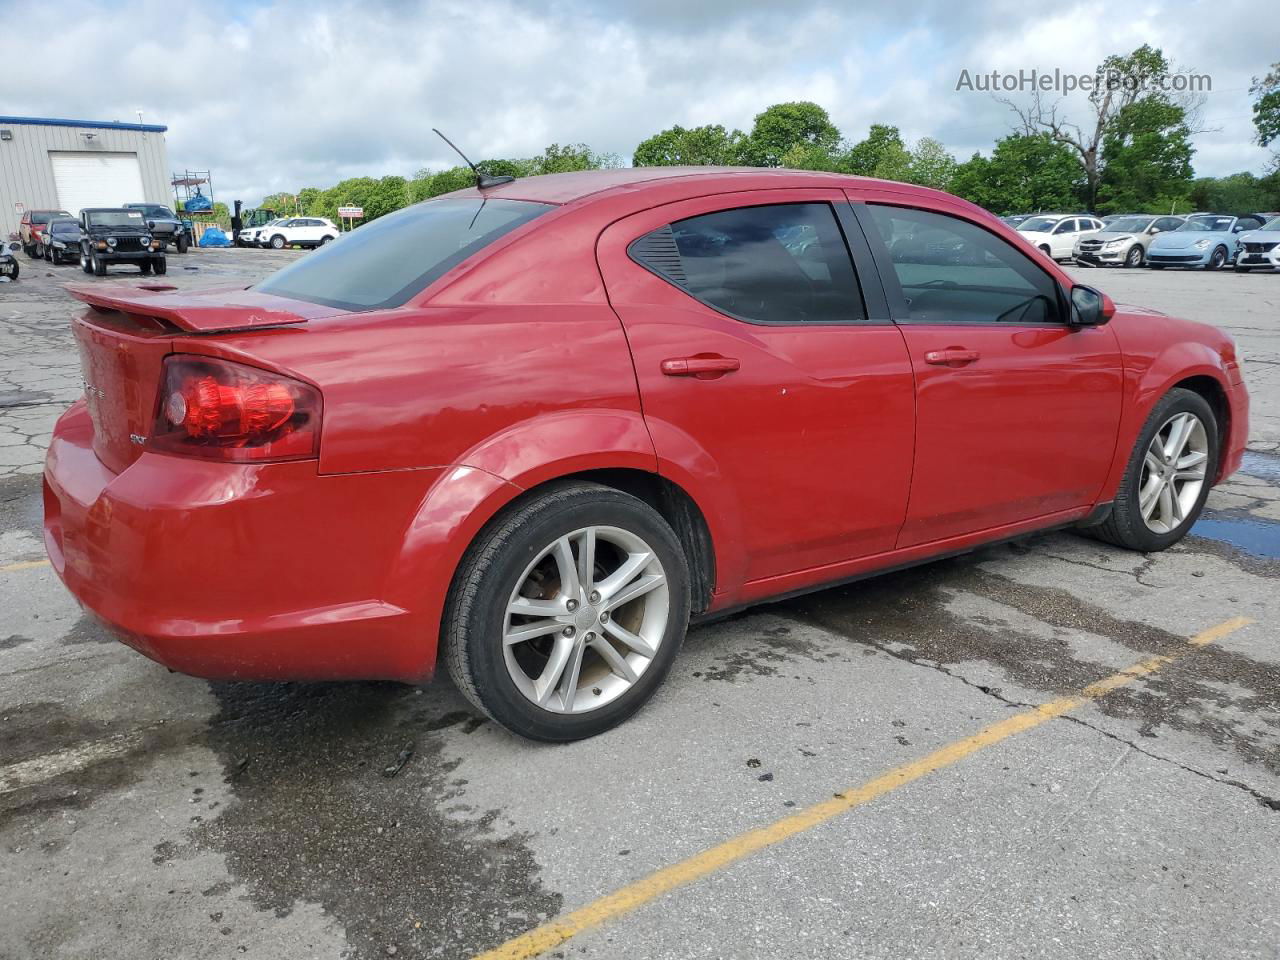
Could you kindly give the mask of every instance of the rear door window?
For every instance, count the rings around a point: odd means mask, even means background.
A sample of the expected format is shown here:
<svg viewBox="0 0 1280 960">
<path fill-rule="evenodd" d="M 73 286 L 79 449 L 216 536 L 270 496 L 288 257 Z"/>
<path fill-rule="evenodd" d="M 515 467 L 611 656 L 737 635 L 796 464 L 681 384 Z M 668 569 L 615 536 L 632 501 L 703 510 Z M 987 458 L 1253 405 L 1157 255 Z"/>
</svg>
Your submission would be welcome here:
<svg viewBox="0 0 1280 960">
<path fill-rule="evenodd" d="M 746 322 L 777 324 L 846 323 L 865 321 L 866 315 L 851 257 L 831 206 L 825 202 L 752 206 L 714 212 L 674 222 L 632 242 L 628 252 L 635 261 L 715 310 Z"/>
<path fill-rule="evenodd" d="M 356 311 L 401 306 L 453 267 L 506 234 L 555 207 L 546 203 L 478 197 L 429 200 L 384 216 L 346 235 L 341 244 L 327 244 L 267 278 L 253 289 L 271 294 Z"/>
<path fill-rule="evenodd" d="M 870 203 L 865 207 L 891 262 L 911 323 L 1060 323 L 1061 311 L 1057 282 L 1028 257 L 1001 238 L 961 218 L 928 211 Z"/>
</svg>

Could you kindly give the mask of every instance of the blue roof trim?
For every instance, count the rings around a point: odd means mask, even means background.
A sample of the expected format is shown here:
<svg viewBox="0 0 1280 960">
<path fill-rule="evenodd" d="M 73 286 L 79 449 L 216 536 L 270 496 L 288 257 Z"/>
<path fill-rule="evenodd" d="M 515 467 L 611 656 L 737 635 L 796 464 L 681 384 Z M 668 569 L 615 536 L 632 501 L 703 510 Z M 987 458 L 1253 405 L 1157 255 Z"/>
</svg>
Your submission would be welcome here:
<svg viewBox="0 0 1280 960">
<path fill-rule="evenodd" d="M 167 126 L 163 125 L 115 122 L 99 122 L 83 120 L 28 117 L 14 117 L 0 116 L 0 124 L 25 125 L 43 125 L 99 129 L 127 130 L 145 132 L 155 132 L 162 133 L 167 131 Z"/>
</svg>

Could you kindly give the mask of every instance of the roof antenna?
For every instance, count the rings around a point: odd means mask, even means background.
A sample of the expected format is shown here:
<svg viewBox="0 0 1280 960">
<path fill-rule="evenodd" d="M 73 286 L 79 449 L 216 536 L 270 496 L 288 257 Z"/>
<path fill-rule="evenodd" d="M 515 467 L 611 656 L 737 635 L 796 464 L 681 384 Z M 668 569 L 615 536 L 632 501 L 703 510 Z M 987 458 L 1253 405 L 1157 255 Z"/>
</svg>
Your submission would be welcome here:
<svg viewBox="0 0 1280 960">
<path fill-rule="evenodd" d="M 515 181 L 515 177 L 509 175 L 497 176 L 492 176 L 482 172 L 466 156 L 463 152 L 438 129 L 432 128 L 434 132 L 460 156 L 475 175 L 477 188 L 483 189 Z"/>
</svg>

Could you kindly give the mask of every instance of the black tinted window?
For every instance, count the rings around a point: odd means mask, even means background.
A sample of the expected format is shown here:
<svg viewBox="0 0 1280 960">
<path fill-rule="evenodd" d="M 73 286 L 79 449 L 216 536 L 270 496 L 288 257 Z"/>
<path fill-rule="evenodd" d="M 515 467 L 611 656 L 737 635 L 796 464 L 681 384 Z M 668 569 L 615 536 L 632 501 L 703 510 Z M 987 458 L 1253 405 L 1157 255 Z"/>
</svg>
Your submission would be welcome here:
<svg viewBox="0 0 1280 960">
<path fill-rule="evenodd" d="M 849 323 L 865 318 L 851 259 L 830 205 L 820 203 L 758 206 L 726 210 L 678 221 L 632 243 L 631 254 L 636 260 L 715 309 L 744 320 L 767 323 Z"/>
<path fill-rule="evenodd" d="M 340 243 L 327 244 L 262 281 L 255 289 L 271 294 L 353 310 L 375 309 L 402 305 L 445 272 L 505 234 L 555 207 L 546 204 L 502 199 L 469 198 L 428 200 L 388 215 L 345 235 Z"/>
<path fill-rule="evenodd" d="M 917 210 L 872 204 L 867 208 L 888 252 L 912 321 L 973 323 L 999 321 L 1020 323 L 1053 322 L 1060 318 L 1057 284 L 1052 277 L 1034 264 L 1029 257 L 1000 238 L 975 225 L 955 217 Z"/>
</svg>

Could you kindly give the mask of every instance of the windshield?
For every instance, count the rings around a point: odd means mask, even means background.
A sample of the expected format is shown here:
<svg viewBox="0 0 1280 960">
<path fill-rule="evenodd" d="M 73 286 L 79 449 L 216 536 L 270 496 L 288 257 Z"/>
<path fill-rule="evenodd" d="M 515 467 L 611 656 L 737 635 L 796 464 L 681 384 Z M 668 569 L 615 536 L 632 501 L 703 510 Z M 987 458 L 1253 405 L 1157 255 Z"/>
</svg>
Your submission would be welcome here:
<svg viewBox="0 0 1280 960">
<path fill-rule="evenodd" d="M 1153 221 L 1153 218 L 1130 217 L 1117 219 L 1106 224 L 1106 232 L 1130 232 L 1134 233 L 1146 230 Z"/>
<path fill-rule="evenodd" d="M 35 224 L 47 224 L 55 217 L 65 217 L 71 215 L 67 213 L 58 211 L 32 211 L 30 218 L 30 223 Z"/>
<path fill-rule="evenodd" d="M 135 209 L 141 211 L 146 217 L 153 218 L 159 218 L 176 219 L 173 213 L 167 207 L 159 205 L 131 205 L 131 209 Z"/>
<path fill-rule="evenodd" d="M 1229 230 L 1234 219 L 1230 217 L 1207 217 L 1188 220 L 1176 230 L 1182 232 L 1221 232 Z"/>
<path fill-rule="evenodd" d="M 368 310 L 402 305 L 448 270 L 517 227 L 553 209 L 552 205 L 517 200 L 469 198 L 429 200 L 377 219 L 270 276 L 255 288 L 265 293 L 352 310 Z"/>
<path fill-rule="evenodd" d="M 88 223 L 94 226 L 124 226 L 139 227 L 143 226 L 143 216 L 140 210 L 107 210 L 87 211 Z"/>
<path fill-rule="evenodd" d="M 49 228 L 50 232 L 55 235 L 70 234 L 75 234 L 80 232 L 79 224 L 75 220 L 60 219 L 52 222 Z"/>
<path fill-rule="evenodd" d="M 1059 222 L 1061 218 L 1049 217 L 1033 217 L 1018 225 L 1017 230 L 1027 232 L 1044 232 L 1050 230 Z"/>
<path fill-rule="evenodd" d="M 1280 217 L 1276 217 L 1269 220 L 1257 229 L 1265 231 L 1280 231 Z"/>
</svg>

